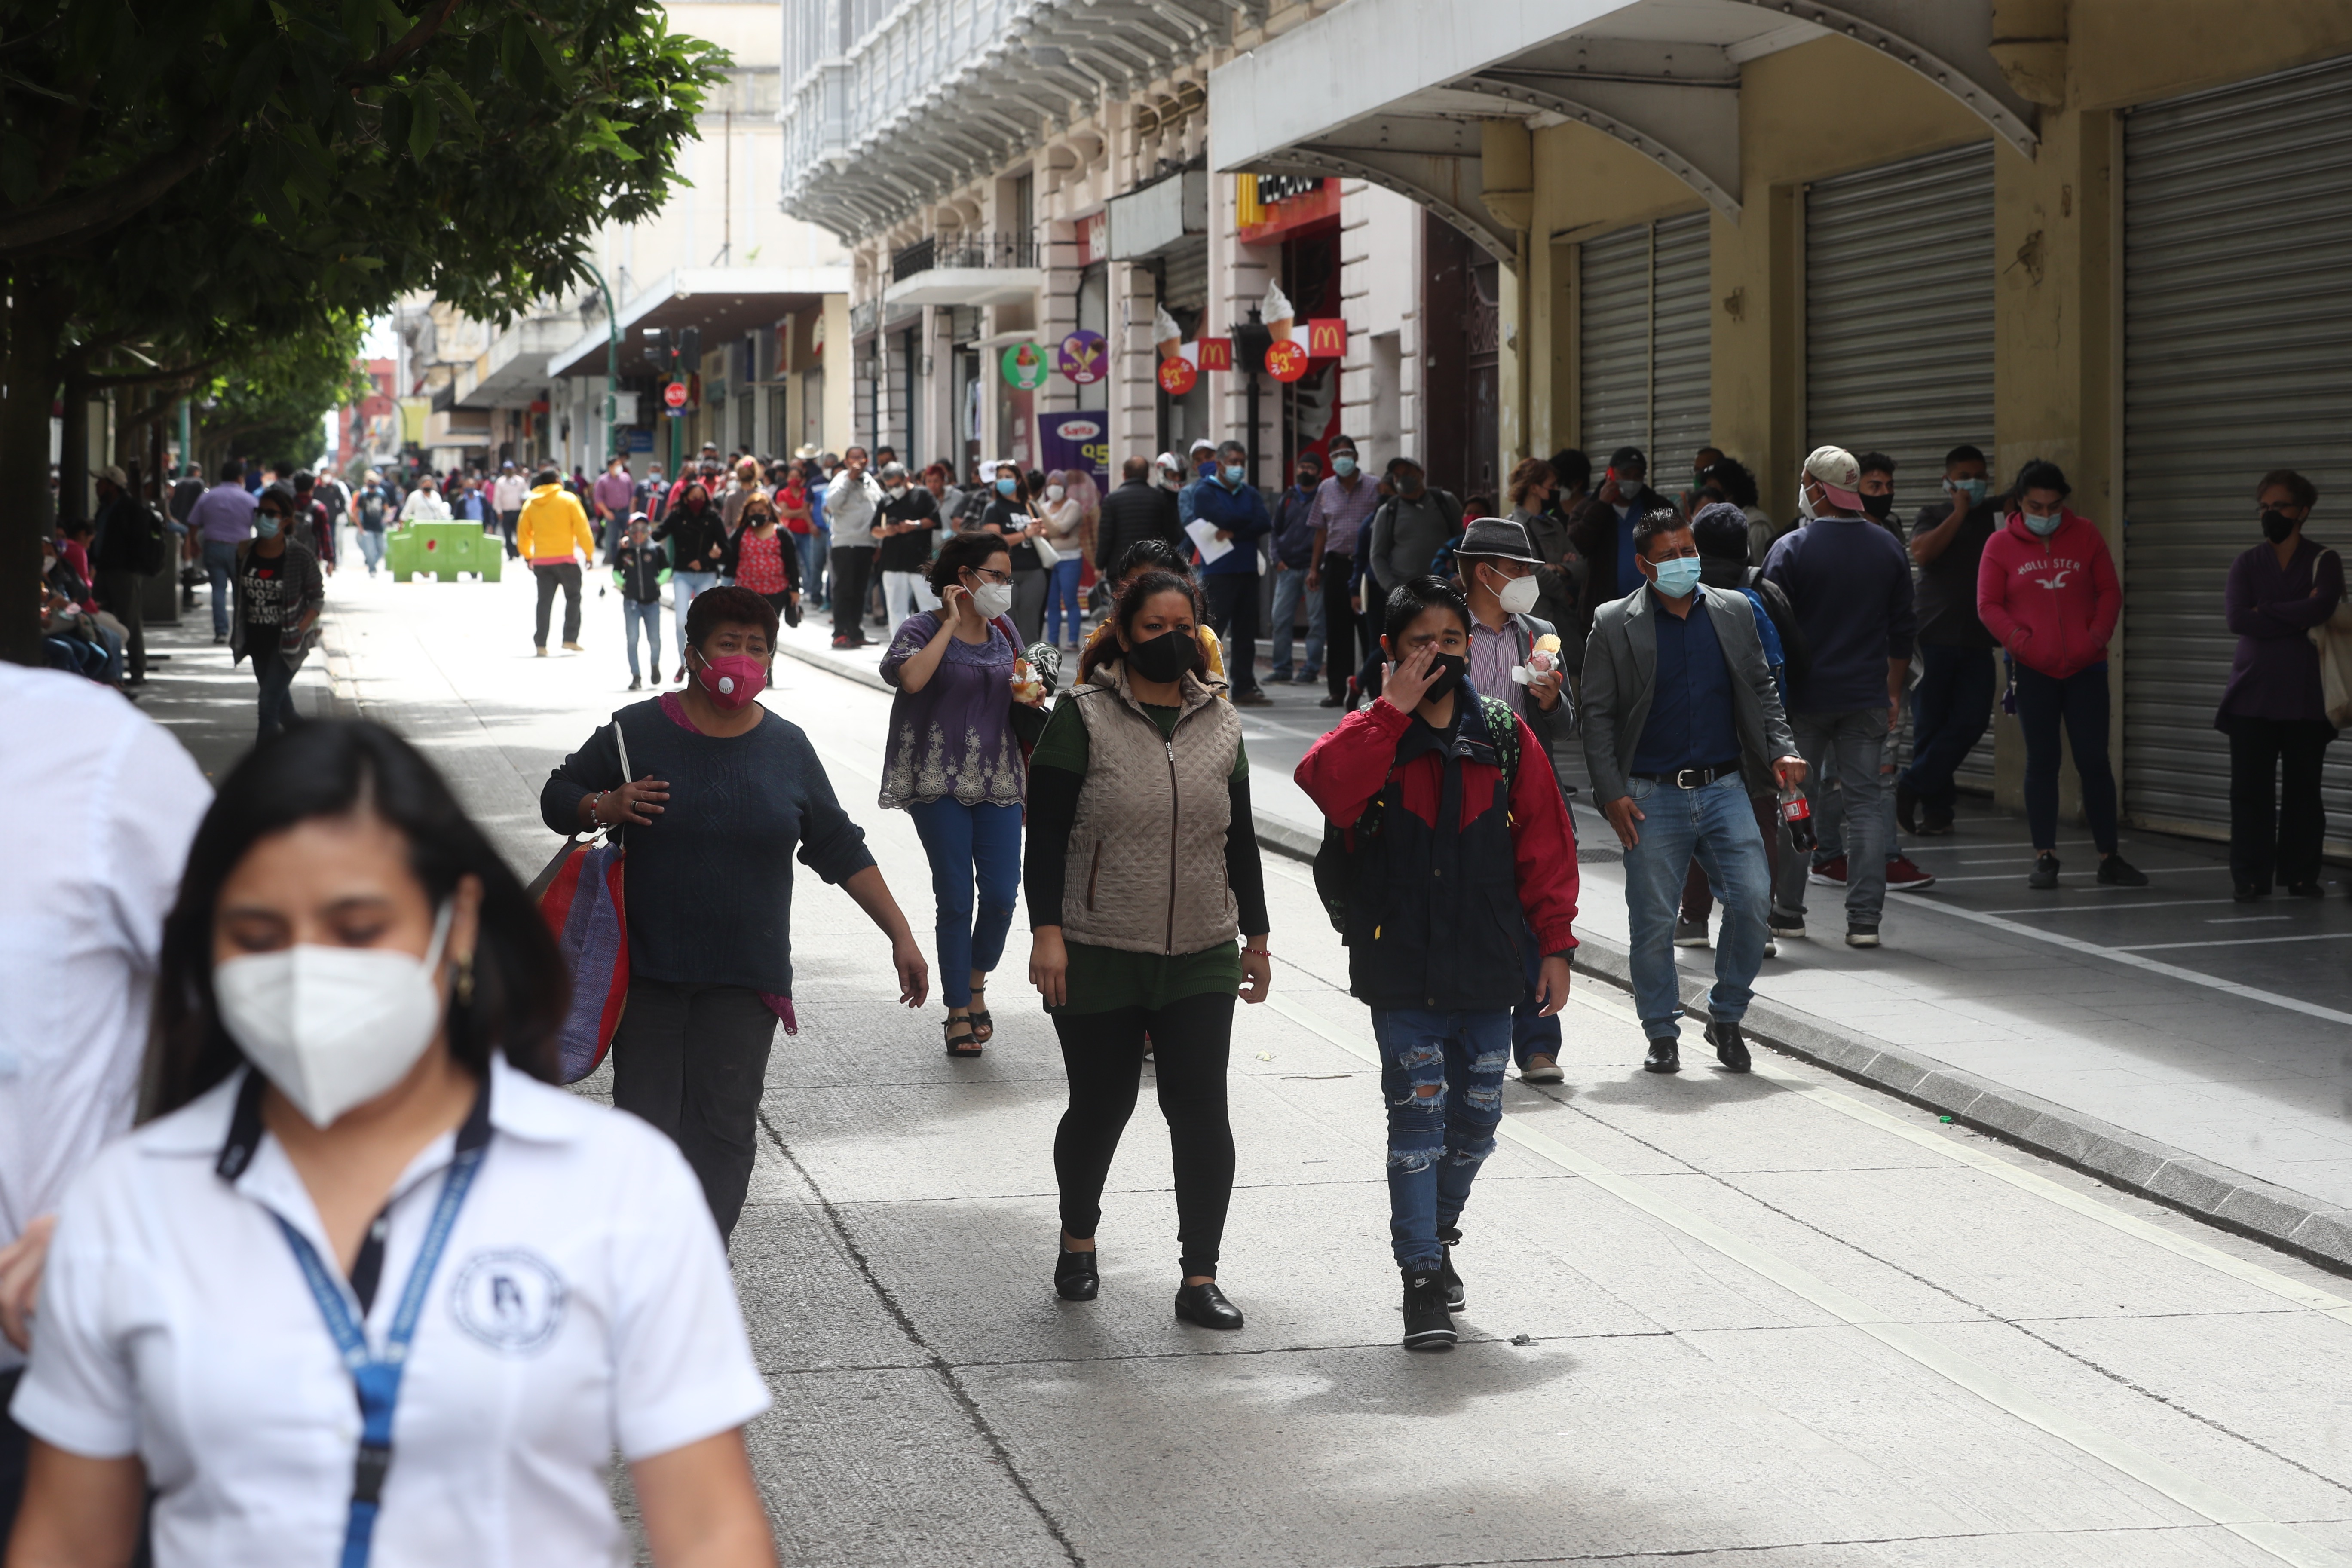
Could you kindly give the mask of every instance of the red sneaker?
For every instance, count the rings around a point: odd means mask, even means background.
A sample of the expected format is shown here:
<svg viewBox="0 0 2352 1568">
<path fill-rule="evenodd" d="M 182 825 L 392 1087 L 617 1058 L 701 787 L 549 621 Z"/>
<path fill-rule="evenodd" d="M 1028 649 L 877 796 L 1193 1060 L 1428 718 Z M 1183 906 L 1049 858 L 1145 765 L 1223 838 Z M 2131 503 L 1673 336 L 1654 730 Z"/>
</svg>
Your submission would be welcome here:
<svg viewBox="0 0 2352 1568">
<path fill-rule="evenodd" d="M 1885 879 L 1888 889 L 1895 891 L 1921 891 L 1933 885 L 1936 879 L 1905 857 L 1895 855 L 1885 862 Z"/>
<path fill-rule="evenodd" d="M 1847 880 L 1847 861 L 1845 856 L 1841 855 L 1828 861 L 1812 867 L 1809 874 L 1809 882 L 1826 886 L 1845 887 Z"/>
</svg>

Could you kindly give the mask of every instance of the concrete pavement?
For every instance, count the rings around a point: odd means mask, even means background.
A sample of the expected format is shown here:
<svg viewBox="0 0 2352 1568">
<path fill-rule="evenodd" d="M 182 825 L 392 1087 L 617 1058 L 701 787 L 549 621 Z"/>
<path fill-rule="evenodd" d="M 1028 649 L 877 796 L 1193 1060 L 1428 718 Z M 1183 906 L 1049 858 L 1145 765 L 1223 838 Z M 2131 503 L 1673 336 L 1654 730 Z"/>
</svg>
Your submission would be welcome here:
<svg viewBox="0 0 2352 1568">
<path fill-rule="evenodd" d="M 1026 993 L 1018 929 L 995 988 L 998 1038 L 974 1064 L 942 1057 L 935 1007 L 912 1016 L 888 1004 L 883 944 L 843 894 L 804 879 L 794 917 L 801 1031 L 772 1054 L 761 1166 L 733 1254 L 747 1318 L 778 1403 L 751 1436 L 786 1562 L 854 1564 L 1492 1563 L 2150 1564 L 2352 1563 L 2352 1454 L 2343 1439 L 2352 1284 L 1795 1060 L 1761 1053 L 1756 1075 L 1647 1076 L 1624 994 L 1586 977 L 1565 1017 L 1567 1084 L 1507 1087 L 1505 1139 L 1467 1215 L 1465 1344 L 1444 1358 L 1401 1352 L 1385 1233 L 1382 1117 L 1365 1019 L 1302 865 L 1269 858 L 1276 998 L 1237 1020 L 1232 1093 L 1241 1171 L 1221 1278 L 1251 1322 L 1228 1337 L 1176 1325 L 1167 1149 L 1147 1094 L 1106 1196 L 1103 1299 L 1082 1307 L 1054 1300 L 1051 1133 L 1064 1097 L 1056 1040 Z M 338 581 L 331 589 L 332 663 L 304 700 L 349 703 L 417 737 L 522 868 L 553 851 L 534 805 L 546 768 L 625 700 L 617 601 L 591 599 L 584 656 L 530 658 L 529 586 Z M 929 925 L 925 864 L 907 818 L 874 808 L 887 699 L 814 667 L 781 665 L 771 707 L 808 729 L 919 931 Z M 205 731 L 237 718 L 204 647 L 173 677 L 213 691 Z M 1606 866 L 1590 867 L 1584 902 L 1596 931 L 1622 916 Z"/>
</svg>

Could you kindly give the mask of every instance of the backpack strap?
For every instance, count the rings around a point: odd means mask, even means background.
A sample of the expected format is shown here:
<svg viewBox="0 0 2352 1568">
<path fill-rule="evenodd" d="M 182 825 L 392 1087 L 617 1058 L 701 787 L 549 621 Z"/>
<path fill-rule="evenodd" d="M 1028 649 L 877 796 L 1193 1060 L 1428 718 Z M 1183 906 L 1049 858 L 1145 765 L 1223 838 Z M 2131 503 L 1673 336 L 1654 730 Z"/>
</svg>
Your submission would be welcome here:
<svg viewBox="0 0 2352 1568">
<path fill-rule="evenodd" d="M 1507 795 L 1515 783 L 1520 759 L 1517 718 L 1507 702 L 1498 698 L 1481 695 L 1480 700 L 1482 714 L 1504 778 Z"/>
</svg>

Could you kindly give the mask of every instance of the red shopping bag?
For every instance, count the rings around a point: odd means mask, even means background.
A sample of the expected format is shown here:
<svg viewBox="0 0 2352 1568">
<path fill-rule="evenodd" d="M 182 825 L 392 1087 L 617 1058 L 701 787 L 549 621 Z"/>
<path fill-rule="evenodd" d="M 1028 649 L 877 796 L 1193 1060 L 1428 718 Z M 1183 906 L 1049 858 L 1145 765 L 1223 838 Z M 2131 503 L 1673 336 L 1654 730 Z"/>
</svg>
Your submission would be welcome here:
<svg viewBox="0 0 2352 1568">
<path fill-rule="evenodd" d="M 591 1075 L 604 1060 L 622 1016 L 630 980 L 624 876 L 624 848 L 617 831 L 564 847 L 530 889 L 564 955 L 572 981 L 568 1010 L 559 1032 L 561 1081 L 569 1085 Z M 615 716 L 614 731 L 624 780 L 629 776 L 626 752 Z"/>
</svg>

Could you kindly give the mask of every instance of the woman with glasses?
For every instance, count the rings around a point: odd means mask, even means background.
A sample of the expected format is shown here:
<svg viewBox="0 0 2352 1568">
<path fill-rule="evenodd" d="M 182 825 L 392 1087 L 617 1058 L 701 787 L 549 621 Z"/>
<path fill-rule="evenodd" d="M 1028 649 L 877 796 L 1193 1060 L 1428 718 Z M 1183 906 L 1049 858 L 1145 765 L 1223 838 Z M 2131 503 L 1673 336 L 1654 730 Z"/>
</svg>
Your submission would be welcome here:
<svg viewBox="0 0 2352 1568">
<path fill-rule="evenodd" d="M 949 539 L 931 568 L 929 582 L 941 608 L 908 616 L 886 654 L 879 671 L 897 690 L 890 715 L 880 805 L 908 810 L 930 862 L 936 902 L 938 960 L 946 1005 L 945 1048 L 950 1057 L 977 1058 L 993 1032 L 984 995 L 988 975 L 1001 960 L 1018 890 L 1025 767 L 1011 716 L 1015 700 L 1042 704 L 1042 689 L 1032 699 L 1016 698 L 1014 688 L 1021 646 L 1006 616 L 1014 594 L 1012 557 L 998 534 L 984 531 Z"/>
<path fill-rule="evenodd" d="M 259 740 L 277 734 L 292 711 L 290 684 L 315 640 L 318 620 L 323 606 L 323 579 L 318 558 L 294 530 L 299 512 L 293 489 L 281 481 L 266 488 L 257 503 L 254 537 L 236 545 L 231 625 L 231 664 L 251 658 L 259 692 Z"/>
<path fill-rule="evenodd" d="M 1034 544 L 1049 533 L 1045 521 L 1017 464 L 1007 461 L 995 466 L 992 497 L 982 518 L 982 531 L 998 536 L 1010 552 L 1013 596 L 1010 615 L 1024 646 L 1039 641 L 1050 576 Z"/>
</svg>

